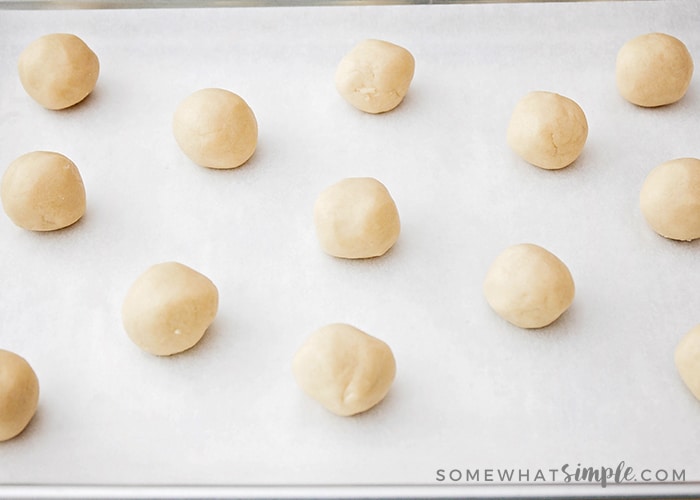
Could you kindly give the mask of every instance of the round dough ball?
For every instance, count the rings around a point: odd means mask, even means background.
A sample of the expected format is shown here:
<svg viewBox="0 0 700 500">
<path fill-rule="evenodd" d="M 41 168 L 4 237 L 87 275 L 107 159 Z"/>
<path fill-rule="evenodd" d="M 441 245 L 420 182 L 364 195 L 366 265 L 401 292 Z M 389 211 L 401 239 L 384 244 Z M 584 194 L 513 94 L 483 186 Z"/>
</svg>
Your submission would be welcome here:
<svg viewBox="0 0 700 500">
<path fill-rule="evenodd" d="M 642 213 L 650 226 L 659 234 L 667 238 L 676 240 L 689 241 L 700 237 L 700 160 L 693 158 L 682 158 L 669 161 L 655 167 L 649 174 L 644 182 L 640 194 L 640 206 Z"/>
<path fill-rule="evenodd" d="M 296 354 L 293 361 L 293 371 L 296 381 L 303 391 L 333 413 L 342 416 L 347 416 L 366 411 L 376 405 L 386 396 L 395 377 L 396 365 L 392 351 L 386 343 L 350 325 L 344 324 L 330 324 L 311 334 Z"/>
<path fill-rule="evenodd" d="M 675 352 L 674 358 L 677 369 L 682 380 L 696 398 L 700 400 L 700 325 L 687 332 L 677 345 Z"/>
<path fill-rule="evenodd" d="M 400 232 L 400 221 L 398 211 L 394 201 L 385 186 L 375 178 L 347 178 L 325 189 L 317 198 L 314 209 L 314 217 L 317 236 L 323 250 L 332 256 L 351 259 L 357 259 L 381 256 L 389 250 L 397 240 Z"/>
<path fill-rule="evenodd" d="M 575 292 L 574 281 L 566 265 L 554 255 L 545 249 L 534 244 L 518 244 L 508 248 L 497 257 L 488 272 L 484 284 L 484 293 L 487 301 L 496 313 L 514 325 L 524 328 L 541 328 L 554 322 L 572 303 Z"/>
<path fill-rule="evenodd" d="M 76 222 L 84 215 L 86 208 L 86 194 L 81 176 L 75 164 L 68 158 L 58 153 L 52 152 L 38 151 L 26 154 L 13 161 L 4 173 L 0 186 L 0 194 L 4 211 L 17 226 L 34 231 L 49 231 L 64 228 Z"/>
<path fill-rule="evenodd" d="M 649 33 L 632 39 L 625 43 L 618 53 L 616 63 L 616 81 L 619 92 L 626 99 L 634 104 L 645 107 L 654 107 L 674 103 L 684 96 L 691 82 L 694 66 L 692 58 L 686 46 L 675 37 L 661 33 Z"/>
<path fill-rule="evenodd" d="M 258 135 L 258 127 L 254 113 L 245 101 L 235 93 L 223 89 L 207 88 L 195 92 L 183 100 L 175 112 L 173 123 L 173 130 L 176 141 L 186 156 L 199 165 L 205 167 L 217 169 L 231 169 L 243 165 L 253 154 L 256 148 Z"/>
<path fill-rule="evenodd" d="M 356 108 L 366 112 L 375 114 L 392 110 L 400 104 L 407 93 L 414 74 L 415 62 L 411 53 L 404 48 L 386 41 L 369 39 L 362 42 L 355 46 L 340 62 L 335 73 L 335 85 L 341 96 Z"/>
<path fill-rule="evenodd" d="M 21 83 L 25 90 L 34 100 L 47 109 L 58 110 L 72 106 L 83 100 L 93 91 L 99 76 L 99 60 L 95 53 L 78 37 L 71 34 L 57 33 L 43 36 L 31 43 L 20 55 L 18 62 L 18 72 Z"/>
<path fill-rule="evenodd" d="M 588 137 L 588 125 L 584 112 L 576 102 L 554 92 L 536 91 L 527 94 L 517 103 L 510 120 L 507 132 L 507 141 L 510 147 L 523 159 L 529 163 L 544 169 L 561 169 L 573 163 L 581 153 Z"/>
<path fill-rule="evenodd" d="M 6 441 L 18 435 L 24 430 L 35 414 L 39 398 L 39 383 L 36 375 L 29 363 L 22 357 L 12 352 L 0 349 L 0 441 Z"/>
<path fill-rule="evenodd" d="M 184 265 L 176 262 L 167 262 L 152 266 L 135 281 L 129 290 L 123 303 L 122 312 L 123 325 L 130 339 L 142 349 L 154 355 L 166 356 L 182 352 L 194 346 L 202 337 L 216 316 L 218 305 L 218 289 L 207 277 Z"/>
</svg>

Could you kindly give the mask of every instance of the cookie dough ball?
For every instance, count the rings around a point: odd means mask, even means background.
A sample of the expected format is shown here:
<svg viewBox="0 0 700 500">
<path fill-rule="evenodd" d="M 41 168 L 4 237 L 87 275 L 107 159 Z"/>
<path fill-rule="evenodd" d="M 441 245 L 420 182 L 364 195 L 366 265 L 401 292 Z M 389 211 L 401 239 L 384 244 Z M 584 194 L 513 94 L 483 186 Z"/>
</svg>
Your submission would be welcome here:
<svg viewBox="0 0 700 500">
<path fill-rule="evenodd" d="M 173 130 L 176 141 L 186 156 L 201 166 L 216 169 L 231 169 L 243 165 L 253 154 L 257 146 L 258 128 L 254 113 L 245 101 L 235 93 L 223 89 L 207 88 L 195 92 L 183 100 L 175 112 L 173 123 Z"/>
<path fill-rule="evenodd" d="M 634 104 L 646 107 L 654 107 L 674 103 L 684 96 L 691 82 L 694 66 L 692 58 L 686 46 L 675 37 L 661 33 L 650 33 L 633 38 L 623 45 L 618 53 L 616 63 L 616 79 L 618 90 L 623 97 Z"/>
<path fill-rule="evenodd" d="M 411 53 L 403 47 L 384 41 L 370 39 L 360 43 L 351 50 L 340 62 L 335 73 L 335 85 L 341 96 L 356 108 L 366 112 L 375 114 L 392 110 L 400 104 L 407 93 L 414 74 L 415 62 Z"/>
<path fill-rule="evenodd" d="M 342 416 L 347 416 L 366 411 L 376 405 L 386 396 L 395 377 L 396 365 L 392 351 L 386 343 L 352 326 L 345 324 L 330 324 L 311 334 L 296 354 L 293 361 L 293 371 L 296 381 L 303 391 L 333 413 Z"/>
<path fill-rule="evenodd" d="M 58 153 L 52 152 L 38 151 L 26 154 L 13 161 L 4 173 L 0 186 L 0 194 L 4 211 L 17 226 L 34 231 L 49 231 L 64 228 L 78 221 L 86 211 L 86 197 L 84 185 L 80 174 L 75 164 L 68 158 Z"/>
<path fill-rule="evenodd" d="M 695 397 L 700 400 L 700 325 L 687 332 L 677 345 L 674 358 L 677 369 L 682 380 Z"/>
<path fill-rule="evenodd" d="M 693 158 L 682 158 L 666 162 L 654 168 L 649 174 L 644 182 L 640 194 L 640 208 L 648 224 L 659 234 L 667 238 L 676 240 L 689 241 L 700 237 L 700 160 Z"/>
<path fill-rule="evenodd" d="M 514 325 L 524 328 L 538 328 L 546 326 L 555 321 L 572 303 L 575 291 L 574 282 L 567 266 L 558 258 L 544 248 L 531 244 L 518 244 L 508 248 L 497 257 L 488 272 L 484 284 L 484 292 L 487 302 L 497 314 Z"/>
<path fill-rule="evenodd" d="M 135 281 L 129 290 L 123 303 L 122 312 L 123 325 L 130 339 L 143 350 L 155 355 L 166 356 L 182 352 L 194 346 L 202 337 L 216 316 L 218 305 L 218 289 L 207 277 L 184 265 L 176 262 L 167 262 L 152 266 Z"/>
<path fill-rule="evenodd" d="M 21 83 L 27 93 L 43 107 L 53 110 L 63 109 L 74 105 L 86 98 L 94 90 L 99 74 L 99 60 L 95 53 L 78 37 L 71 34 L 58 33 L 43 36 L 31 43 L 21 54 L 18 61 L 18 70 Z"/>
<path fill-rule="evenodd" d="M 347 178 L 325 189 L 317 198 L 314 209 L 314 217 L 317 236 L 323 250 L 332 256 L 350 259 L 356 259 L 376 257 L 385 254 L 397 241 L 400 231 L 400 221 L 398 211 L 395 203 L 385 186 L 375 178 Z"/>
<path fill-rule="evenodd" d="M 6 441 L 18 435 L 24 430 L 35 414 L 39 398 L 39 383 L 36 375 L 29 363 L 22 357 L 12 352 L 0 349 L 0 441 Z"/>
<path fill-rule="evenodd" d="M 578 104 L 572 100 L 556 93 L 541 91 L 536 91 L 527 94 L 517 103 L 510 120 L 507 132 L 507 141 L 512 150 L 529 163 L 544 169 L 561 169 L 573 163 L 581 153 L 588 137 L 588 125 L 585 114 Z"/>
</svg>

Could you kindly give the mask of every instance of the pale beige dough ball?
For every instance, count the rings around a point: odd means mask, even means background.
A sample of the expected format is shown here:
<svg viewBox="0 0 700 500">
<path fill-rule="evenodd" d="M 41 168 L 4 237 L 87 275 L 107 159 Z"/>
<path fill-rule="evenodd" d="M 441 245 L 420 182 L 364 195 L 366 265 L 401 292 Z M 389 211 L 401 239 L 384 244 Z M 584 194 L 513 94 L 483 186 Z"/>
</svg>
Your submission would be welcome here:
<svg viewBox="0 0 700 500">
<path fill-rule="evenodd" d="M 30 44 L 20 55 L 18 62 L 18 72 L 21 83 L 27 93 L 44 108 L 55 110 L 63 109 L 74 105 L 86 98 L 93 90 L 98 79 L 100 67 L 98 57 L 79 37 L 72 34 L 56 33 L 42 36 Z"/>
<path fill-rule="evenodd" d="M 370 39 L 361 42 L 343 57 L 337 68 L 335 75 L 335 85 L 341 96 L 356 108 L 366 112 L 375 114 L 392 110 L 401 103 L 407 93 L 414 75 L 415 61 L 411 53 L 404 48 L 386 41 Z"/>
<path fill-rule="evenodd" d="M 662 33 L 649 33 L 634 38 L 625 43 L 619 51 L 616 60 L 616 81 L 619 92 L 625 99 L 639 106 L 654 107 L 674 103 L 684 96 L 691 82 L 694 66 L 691 55 L 684 43 L 672 36 Z"/>
<path fill-rule="evenodd" d="M 674 357 L 676 367 L 682 380 L 695 397 L 700 400 L 700 325 L 698 325 L 684 335 L 677 345 Z"/>
<path fill-rule="evenodd" d="M 152 354 L 164 356 L 175 354 L 189 349 L 198 343 L 215 318 L 218 307 L 218 289 L 207 277 L 184 265 L 176 262 L 167 262 L 154 265 L 136 279 L 126 295 L 122 308 L 122 318 L 124 327 L 131 340 L 143 350 Z"/>
<path fill-rule="evenodd" d="M 5 171 L 0 186 L 0 194 L 4 211 L 17 226 L 34 231 L 49 231 L 64 228 L 76 222 L 84 215 L 86 208 L 86 197 L 85 188 L 79 170 L 71 160 L 59 153 L 42 151 L 37 151 L 23 155 L 12 162 Z"/>
<path fill-rule="evenodd" d="M 229 169 L 239 167 L 249 160 L 257 147 L 258 127 L 255 115 L 247 103 L 238 95 L 227 90 L 215 88 L 208 88 L 196 91 L 181 102 L 174 115 L 173 130 L 176 141 L 186 156 L 201 166 L 216 169 Z"/>
<path fill-rule="evenodd" d="M 651 171 L 643 183 L 640 194 L 640 208 L 648 224 L 659 234 L 667 238 L 676 240 L 689 241 L 700 237 L 700 160 L 693 158 L 680 158 L 660 164 Z"/>
<path fill-rule="evenodd" d="M 21 433 L 29 423 L 35 414 L 38 405 L 39 395 L 39 384 L 37 376 L 31 366 L 24 358 L 12 352 L 0 349 L 0 441 L 5 441 L 13 438 Z"/>
<path fill-rule="evenodd" d="M 539 246 L 531 244 L 518 244 L 508 248 L 499 255 L 492 264 L 486 276 L 483 288 L 487 302 L 497 314 L 514 325 L 524 328 L 538 328 L 546 326 L 555 321 L 573 302 L 575 291 L 574 281 L 570 272 L 566 265 L 552 253 Z"/>
<path fill-rule="evenodd" d="M 398 210 L 394 201 L 386 187 L 375 178 L 348 178 L 330 186 L 320 193 L 314 207 L 314 218 L 317 236 L 322 249 L 332 256 L 351 259 L 369 258 L 383 255 L 392 247 L 399 237 L 400 229 L 400 222 Z"/>
<path fill-rule="evenodd" d="M 343 416 L 353 415 L 368 410 L 380 402 L 387 394 L 395 377 L 396 367 L 395 359 L 389 346 L 384 342 L 348 324 L 331 324 L 321 328 L 308 337 L 293 359 L 293 371 L 296 381 L 303 391 L 333 413 Z"/>
<path fill-rule="evenodd" d="M 510 120 L 507 132 L 507 141 L 512 150 L 529 163 L 544 169 L 560 169 L 572 164 L 580 155 L 588 137 L 588 124 L 584 112 L 576 102 L 559 94 L 543 91 L 536 91 L 527 94 L 517 103 Z"/>
</svg>

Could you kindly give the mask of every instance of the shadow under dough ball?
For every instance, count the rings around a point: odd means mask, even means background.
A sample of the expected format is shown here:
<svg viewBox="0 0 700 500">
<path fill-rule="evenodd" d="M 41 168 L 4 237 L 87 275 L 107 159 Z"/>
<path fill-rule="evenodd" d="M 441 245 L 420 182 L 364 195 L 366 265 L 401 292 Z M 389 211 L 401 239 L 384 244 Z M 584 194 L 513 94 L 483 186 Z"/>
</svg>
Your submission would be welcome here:
<svg viewBox="0 0 700 500">
<path fill-rule="evenodd" d="M 56 110 L 67 108 L 84 100 L 93 90 L 98 79 L 100 67 L 97 55 L 77 36 L 64 33 L 56 33 L 42 36 L 26 47 L 19 57 L 18 64 L 18 72 L 21 83 L 25 90 L 34 100 L 47 109 Z"/>
</svg>

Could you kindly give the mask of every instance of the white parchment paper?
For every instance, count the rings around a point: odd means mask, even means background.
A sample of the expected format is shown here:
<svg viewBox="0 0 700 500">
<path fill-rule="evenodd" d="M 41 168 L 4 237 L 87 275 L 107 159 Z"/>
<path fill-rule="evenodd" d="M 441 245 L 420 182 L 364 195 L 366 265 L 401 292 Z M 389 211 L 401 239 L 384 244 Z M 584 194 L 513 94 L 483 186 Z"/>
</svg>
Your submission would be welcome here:
<svg viewBox="0 0 700 500">
<path fill-rule="evenodd" d="M 636 470 L 684 471 L 686 482 L 700 481 L 700 405 L 679 380 L 672 354 L 680 336 L 700 322 L 700 245 L 664 240 L 648 228 L 638 209 L 638 193 L 647 172 L 662 161 L 700 154 L 700 86 L 696 77 L 683 101 L 660 109 L 638 109 L 618 96 L 614 79 L 615 56 L 625 40 L 657 30 L 679 37 L 700 61 L 700 3 L 687 1 L 349 7 L 59 11 L 0 11 L 0 165 L 32 150 L 54 150 L 71 157 L 82 173 L 88 196 L 87 214 L 75 227 L 47 234 L 26 232 L 0 216 L 0 346 L 25 356 L 40 377 L 41 397 L 37 416 L 19 438 L 0 444 L 0 484 L 227 485 L 314 484 L 438 484 L 438 470 L 508 468 L 536 471 L 572 466 L 614 467 L 623 461 Z M 330 322 L 348 322 L 388 342 L 397 358 L 398 374 L 389 396 L 375 409 L 354 418 L 337 418 L 303 395 L 291 376 L 290 361 L 307 334 Z M 201 344 L 171 359 L 146 355 L 129 341 L 121 326 L 120 305 L 132 281 L 151 264 L 175 259 L 207 275 L 220 290 L 220 312 Z M 484 300 L 480 286 L 491 262 L 505 247 L 525 241 L 545 246 L 569 265 L 578 289 L 573 307 L 552 326 L 536 331 L 521 330 L 496 317 Z M 399 207 L 403 228 L 398 244 L 383 258 L 359 262 L 334 259 L 319 251 L 311 213 L 317 194 L 328 185 L 349 176 L 374 176 L 386 185 Z M 229 172 L 195 166 L 179 150 L 170 131 L 173 112 L 182 98 L 203 87 L 224 87 L 241 95 L 255 111 L 260 129 L 259 148 L 247 165 Z M 514 104 L 530 90 L 556 91 L 577 101 L 587 114 L 590 132 L 584 153 L 571 167 L 548 172 L 523 163 L 506 145 L 505 132 Z M 17 78 L 16 59 L 27 43 L 49 32 L 71 32 L 83 38 L 99 56 L 102 70 L 96 90 L 84 103 L 63 112 L 46 111 L 26 96 Z M 377 116 L 360 113 L 343 101 L 332 86 L 335 66 L 352 45 L 365 38 L 383 38 L 408 48 L 416 58 L 416 75 L 405 102 L 392 112 Z"/>
</svg>

